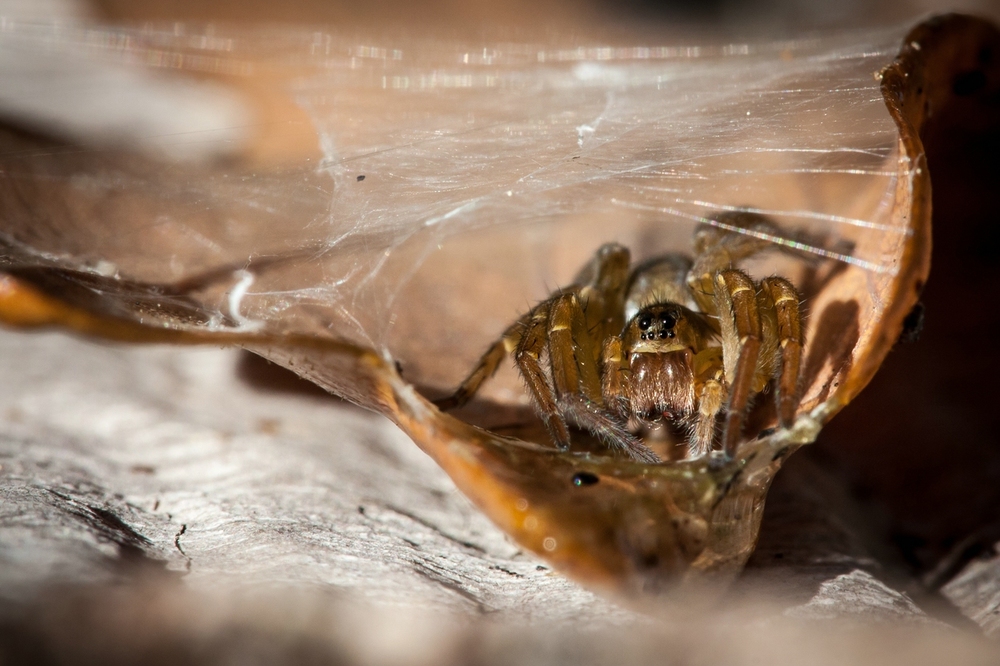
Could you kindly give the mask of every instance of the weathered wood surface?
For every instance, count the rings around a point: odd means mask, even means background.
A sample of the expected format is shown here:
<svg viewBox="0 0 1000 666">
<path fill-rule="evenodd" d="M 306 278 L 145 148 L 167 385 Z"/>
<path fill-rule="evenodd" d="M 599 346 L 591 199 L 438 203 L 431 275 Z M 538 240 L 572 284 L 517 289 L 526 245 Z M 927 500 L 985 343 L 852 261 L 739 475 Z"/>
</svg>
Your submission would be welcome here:
<svg viewBox="0 0 1000 666">
<path fill-rule="evenodd" d="M 107 580 L 121 557 L 156 559 L 194 585 L 278 583 L 355 590 L 374 600 L 426 604 L 448 610 L 507 611 L 546 617 L 582 613 L 607 618 L 623 613 L 562 579 L 514 547 L 456 492 L 445 475 L 386 420 L 331 398 L 261 393 L 237 378 L 238 351 L 116 348 L 91 345 L 57 335 L 37 336 L 3 335 L 3 517 L 4 588 L 55 580 L 71 582 Z"/>
<path fill-rule="evenodd" d="M 265 367 L 233 350 L 111 347 L 56 334 L 29 335 L 4 331 L 0 336 L 0 574 L 8 651 L 73 644 L 82 624 L 89 648 L 109 659 L 138 659 L 122 645 L 189 649 L 192 631 L 211 654 L 237 656 L 251 644 L 282 660 L 309 644 L 325 659 L 342 650 L 370 657 L 398 647 L 393 663 L 420 663 L 428 655 L 458 659 L 474 636 L 475 653 L 490 664 L 532 646 L 542 664 L 576 654 L 585 664 L 606 661 L 627 642 L 640 660 L 650 644 L 704 654 L 739 654 L 743 644 L 790 657 L 820 638 L 808 620 L 850 619 L 917 626 L 974 657 L 988 648 L 943 626 L 963 623 L 936 604 L 906 595 L 907 581 L 872 555 L 841 483 L 803 455 L 801 464 L 790 466 L 771 496 L 762 541 L 748 571 L 721 605 L 697 620 L 633 610 L 589 593 L 520 551 L 456 492 L 447 477 L 386 420 L 316 392 L 277 390 Z M 401 644 L 384 637 L 405 625 Z M 312 644 L 317 627 L 336 627 Z M 857 645 L 843 653 L 860 659 Z"/>
</svg>

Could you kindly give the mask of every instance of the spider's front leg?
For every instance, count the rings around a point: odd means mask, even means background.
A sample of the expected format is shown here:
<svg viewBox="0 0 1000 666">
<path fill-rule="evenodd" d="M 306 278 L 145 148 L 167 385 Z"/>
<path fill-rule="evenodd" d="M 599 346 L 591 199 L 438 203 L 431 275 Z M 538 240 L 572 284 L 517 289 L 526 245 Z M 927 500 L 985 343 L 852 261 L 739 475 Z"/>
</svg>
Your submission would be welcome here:
<svg viewBox="0 0 1000 666">
<path fill-rule="evenodd" d="M 798 385 L 802 352 L 802 332 L 798 293 L 788 280 L 778 277 L 765 278 L 757 285 L 742 271 L 731 269 L 716 273 L 714 299 L 720 322 L 725 379 L 730 389 L 723 433 L 723 449 L 730 458 L 735 454 L 741 436 L 745 413 L 751 397 L 763 390 L 768 381 L 776 378 L 778 417 L 782 427 L 791 427 L 798 404 Z"/>
<path fill-rule="evenodd" d="M 739 443 L 746 408 L 753 393 L 762 333 L 755 286 L 750 277 L 741 271 L 730 269 L 716 273 L 714 294 L 716 311 L 719 313 L 725 377 L 730 390 L 723 431 L 723 450 L 729 458 L 733 456 Z"/>
<path fill-rule="evenodd" d="M 549 351 L 553 384 L 557 405 L 570 420 L 593 434 L 609 447 L 618 449 L 635 460 L 648 463 L 661 462 L 658 456 L 627 429 L 625 424 L 607 410 L 602 395 L 602 381 L 597 367 L 598 355 L 597 342 L 588 327 L 588 322 L 577 294 L 569 293 L 557 297 L 552 304 L 549 329 Z"/>
<path fill-rule="evenodd" d="M 776 379 L 779 422 L 784 427 L 791 426 L 798 404 L 798 386 L 803 342 L 798 293 L 787 279 L 776 277 L 767 278 L 755 285 L 748 275 L 732 267 L 738 262 L 771 247 L 781 231 L 770 218 L 753 213 L 738 211 L 719 214 L 696 232 L 694 242 L 697 255 L 687 280 L 691 295 L 704 313 L 718 315 L 728 396 L 722 445 L 728 456 L 733 455 L 740 439 L 744 416 L 751 397 L 762 390 L 772 378 Z M 708 421 L 715 418 L 702 402 L 696 432 L 709 433 Z M 703 449 L 703 442 L 697 436 L 691 443 Z"/>
<path fill-rule="evenodd" d="M 761 281 L 758 302 L 762 316 L 763 331 L 771 364 L 769 375 L 776 378 L 778 415 L 780 425 L 785 428 L 791 427 L 799 404 L 799 385 L 803 347 L 803 336 L 799 293 L 788 280 L 778 277 L 770 277 Z"/>
<path fill-rule="evenodd" d="M 599 365 L 600 343 L 610 335 L 619 333 L 623 325 L 623 306 L 629 271 L 630 256 L 627 248 L 614 244 L 603 245 L 576 278 L 574 285 L 558 292 L 535 307 L 506 330 L 503 336 L 486 351 L 472 371 L 453 394 L 435 402 L 443 410 L 464 405 L 494 373 L 505 356 L 511 353 L 538 413 L 556 445 L 563 450 L 569 447 L 570 438 L 567 419 L 593 433 L 609 446 L 622 450 L 633 458 L 647 462 L 659 462 L 658 458 L 603 406 Z M 550 367 L 546 369 L 543 361 L 547 353 Z"/>
<path fill-rule="evenodd" d="M 566 295 L 555 297 L 538 306 L 530 312 L 524 323 L 524 329 L 513 356 L 516 364 L 525 382 L 536 407 L 538 413 L 558 448 L 562 450 L 568 449 L 570 444 L 569 431 L 561 410 L 556 402 L 556 394 L 548 383 L 542 361 L 542 355 L 549 340 L 550 331 L 549 322 L 554 303 Z"/>
</svg>

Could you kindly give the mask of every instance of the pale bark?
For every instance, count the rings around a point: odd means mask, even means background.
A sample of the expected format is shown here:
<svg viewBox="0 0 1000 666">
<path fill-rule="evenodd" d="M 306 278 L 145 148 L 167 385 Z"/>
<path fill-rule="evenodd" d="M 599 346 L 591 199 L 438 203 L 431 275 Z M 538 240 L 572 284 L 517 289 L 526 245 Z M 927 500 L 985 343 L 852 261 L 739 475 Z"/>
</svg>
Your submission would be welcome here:
<svg viewBox="0 0 1000 666">
<path fill-rule="evenodd" d="M 340 650 L 366 655 L 395 644 L 383 635 L 417 622 L 415 635 L 405 633 L 398 663 L 420 663 L 428 649 L 435 658 L 459 659 L 474 635 L 479 656 L 491 663 L 514 651 L 545 645 L 553 663 L 590 644 L 584 663 L 597 663 L 613 641 L 735 653 L 750 640 L 748 627 L 769 626 L 768 650 L 785 644 L 790 620 L 852 619 L 940 628 L 949 616 L 906 595 L 908 583 L 874 557 L 842 484 L 806 457 L 783 472 L 772 494 L 758 552 L 726 600 L 700 619 L 693 635 L 684 619 L 633 610 L 584 590 L 516 547 L 455 491 L 448 478 L 387 420 L 330 397 L 302 392 L 264 390 L 240 378 L 241 354 L 232 350 L 118 347 L 94 344 L 60 334 L 0 333 L 0 581 L 8 642 L 42 636 L 28 646 L 62 645 L 86 618 L 88 644 L 103 636 L 117 647 L 93 647 L 108 658 L 129 659 L 116 636 L 138 632 L 137 645 L 186 645 L 192 631 L 218 655 L 240 655 L 250 636 L 280 659 L 291 658 L 318 626 L 325 627 L 317 654 L 326 658 Z M 367 618 L 365 631 L 345 631 L 359 617 Z"/>
</svg>

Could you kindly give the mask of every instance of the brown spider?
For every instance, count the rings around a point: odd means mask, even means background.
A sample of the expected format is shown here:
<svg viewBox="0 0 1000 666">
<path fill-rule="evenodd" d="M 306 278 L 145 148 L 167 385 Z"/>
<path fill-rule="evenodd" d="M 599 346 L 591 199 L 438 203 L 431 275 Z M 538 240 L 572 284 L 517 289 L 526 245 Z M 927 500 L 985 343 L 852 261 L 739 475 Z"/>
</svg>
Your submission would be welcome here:
<svg viewBox="0 0 1000 666">
<path fill-rule="evenodd" d="M 749 401 L 775 379 L 779 424 L 790 427 L 798 404 L 797 392 L 803 344 L 799 293 L 786 278 L 768 277 L 756 283 L 735 264 L 773 245 L 763 237 L 777 235 L 775 223 L 758 215 L 738 211 L 715 216 L 715 225 L 701 225 L 694 235 L 695 260 L 680 254 L 668 254 L 631 268 L 629 249 L 613 243 L 602 246 L 569 287 L 561 289 L 520 318 L 489 349 L 454 394 L 437 402 L 443 410 L 464 405 L 496 370 L 505 355 L 511 352 L 541 417 L 557 446 L 565 451 L 571 443 L 567 420 L 595 434 L 600 440 L 642 462 L 659 462 L 659 457 L 626 427 L 630 419 L 650 425 L 666 419 L 689 429 L 688 456 L 703 456 L 712 451 L 718 415 L 723 412 L 722 449 L 730 458 L 736 451 Z M 549 369 L 542 365 L 547 354 Z"/>
</svg>

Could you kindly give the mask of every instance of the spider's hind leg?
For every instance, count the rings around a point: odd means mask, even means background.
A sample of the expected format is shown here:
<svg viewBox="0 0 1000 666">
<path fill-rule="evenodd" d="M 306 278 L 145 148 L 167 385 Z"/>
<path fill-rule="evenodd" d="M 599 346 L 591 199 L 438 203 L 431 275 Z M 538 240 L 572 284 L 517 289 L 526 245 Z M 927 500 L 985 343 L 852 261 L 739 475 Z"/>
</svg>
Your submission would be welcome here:
<svg viewBox="0 0 1000 666">
<path fill-rule="evenodd" d="M 481 357 L 472 371 L 457 389 L 451 395 L 435 400 L 434 404 L 442 411 L 463 407 L 478 391 L 482 384 L 494 374 L 502 360 L 517 347 L 521 336 L 522 321 L 520 321 L 507 330 L 501 338 L 494 343 Z"/>
<path fill-rule="evenodd" d="M 696 302 L 703 312 L 716 313 L 714 277 L 721 271 L 733 268 L 741 261 L 772 247 L 774 243 L 766 237 L 778 237 L 779 229 L 771 219 L 759 214 L 742 211 L 719 213 L 710 219 L 710 223 L 699 226 L 694 235 L 695 260 L 686 280 Z"/>
<path fill-rule="evenodd" d="M 447 410 L 461 407 L 474 397 L 484 382 L 493 376 L 506 355 L 516 355 L 523 346 L 529 375 L 524 376 L 537 403 L 541 405 L 535 390 L 543 390 L 536 377 L 531 354 L 540 357 L 548 341 L 545 329 L 539 330 L 543 323 L 547 323 L 552 303 L 575 290 L 588 304 L 586 310 L 587 326 L 597 331 L 598 339 L 602 340 L 608 330 L 618 333 L 623 325 L 620 312 L 629 271 L 630 256 L 628 248 L 611 243 L 602 246 L 578 274 L 574 286 L 555 294 L 535 307 L 506 330 L 501 338 L 492 344 L 460 386 L 450 395 L 434 401 L 440 410 Z M 537 338 L 530 344 L 522 345 L 524 335 L 533 330 Z M 586 335 L 578 335 L 579 340 L 583 341 Z M 519 362 L 519 369 L 525 370 Z"/>
</svg>

